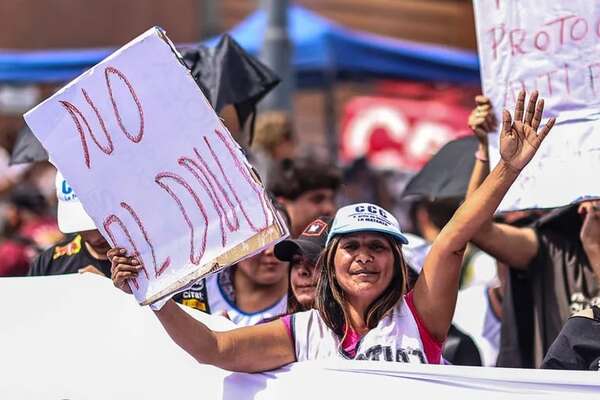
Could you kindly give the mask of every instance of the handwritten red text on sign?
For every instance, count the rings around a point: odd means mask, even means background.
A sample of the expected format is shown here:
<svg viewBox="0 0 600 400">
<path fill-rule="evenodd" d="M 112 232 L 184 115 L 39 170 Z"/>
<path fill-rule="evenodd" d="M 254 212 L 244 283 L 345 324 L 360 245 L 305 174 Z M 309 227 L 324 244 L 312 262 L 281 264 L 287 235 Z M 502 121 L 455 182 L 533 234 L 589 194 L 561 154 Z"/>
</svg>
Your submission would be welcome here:
<svg viewBox="0 0 600 400">
<path fill-rule="evenodd" d="M 205 204 L 199 191 L 182 175 L 172 171 L 161 171 L 155 174 L 154 179 L 155 184 L 167 193 L 176 206 L 189 230 L 189 262 L 196 265 L 200 263 L 206 250 L 210 222 L 207 210 L 215 211 L 218 216 L 218 220 L 221 243 L 223 247 L 227 244 L 228 235 L 239 230 L 241 216 L 253 231 L 258 233 L 268 227 L 269 217 L 262 193 L 255 185 L 247 169 L 237 157 L 234 149 L 224 134 L 217 129 L 211 137 L 204 135 L 200 136 L 205 151 L 201 152 L 197 147 L 193 148 L 193 155 L 177 157 L 177 164 L 192 175 L 209 200 L 209 204 Z M 136 92 L 134 86 L 123 72 L 111 66 L 104 68 L 105 84 L 116 124 L 122 133 L 133 144 L 140 143 L 143 139 L 145 131 L 144 112 L 141 101 Z M 114 211 L 103 219 L 103 227 L 113 244 L 117 245 L 118 239 L 114 229 L 120 230 L 133 254 L 141 259 L 143 275 L 146 279 L 157 279 L 172 265 L 171 256 L 159 261 L 151 233 L 147 230 L 143 220 L 133 206 L 124 201 L 120 201 L 119 206 L 134 223 L 143 239 L 141 243 L 137 242 L 124 221 Z M 71 118 L 81 142 L 81 148 L 85 167 L 91 171 L 92 166 L 88 142 L 88 136 L 99 150 L 110 157 L 115 149 L 112 133 L 108 131 L 106 120 L 86 90 L 82 88 L 81 92 L 84 100 L 95 115 L 98 122 L 97 126 L 102 133 L 103 141 L 99 140 L 97 131 L 74 103 L 62 100 L 58 101 Z M 232 183 L 232 172 L 238 173 L 237 182 L 246 182 L 255 194 L 262 209 L 262 218 L 256 221 L 251 218 Z M 115 84 L 125 85 L 136 110 L 125 110 L 117 101 L 113 88 Z M 135 132 L 127 128 L 122 118 L 124 114 L 137 115 L 139 123 Z M 190 197 L 197 210 L 195 214 L 188 208 L 174 187 L 182 188 Z M 229 157 L 235 166 L 237 171 L 225 171 L 222 160 Z M 198 213 L 201 217 L 202 232 L 197 232 L 196 228 L 199 224 L 192 218 Z M 218 171 L 213 171 L 204 155 L 209 154 Z M 151 263 L 144 260 L 144 254 L 150 255 Z M 135 287 L 139 289 L 139 282 L 133 282 Z M 219 152 L 216 151 L 215 145 L 219 145 Z"/>
</svg>

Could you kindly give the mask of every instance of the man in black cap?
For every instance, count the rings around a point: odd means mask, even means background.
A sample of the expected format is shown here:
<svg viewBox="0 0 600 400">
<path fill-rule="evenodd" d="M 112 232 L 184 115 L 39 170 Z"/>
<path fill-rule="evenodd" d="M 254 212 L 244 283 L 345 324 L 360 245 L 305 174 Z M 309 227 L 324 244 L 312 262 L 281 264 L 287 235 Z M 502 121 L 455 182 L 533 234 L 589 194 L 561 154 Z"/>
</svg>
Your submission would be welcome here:
<svg viewBox="0 0 600 400">
<path fill-rule="evenodd" d="M 290 263 L 290 283 L 288 291 L 288 313 L 303 311 L 313 308 L 316 295 L 316 287 L 320 271 L 317 269 L 317 261 L 321 252 L 325 247 L 326 241 L 332 218 L 327 216 L 323 216 L 318 218 L 310 223 L 299 236 L 297 239 L 287 239 L 277 244 L 274 249 L 274 253 L 277 258 Z"/>
</svg>

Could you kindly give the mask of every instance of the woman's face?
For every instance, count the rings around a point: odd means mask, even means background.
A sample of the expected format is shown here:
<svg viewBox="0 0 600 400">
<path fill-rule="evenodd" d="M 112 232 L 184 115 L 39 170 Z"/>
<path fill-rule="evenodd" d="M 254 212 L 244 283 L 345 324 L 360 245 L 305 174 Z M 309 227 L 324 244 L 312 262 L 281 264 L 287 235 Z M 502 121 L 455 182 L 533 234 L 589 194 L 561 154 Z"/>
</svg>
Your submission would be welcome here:
<svg viewBox="0 0 600 400">
<path fill-rule="evenodd" d="M 316 288 L 319 272 L 314 263 L 311 263 L 306 257 L 299 254 L 295 254 L 290 264 L 290 283 L 292 291 L 297 301 L 305 308 L 311 308 L 313 307 L 316 295 Z"/>
<path fill-rule="evenodd" d="M 247 276 L 247 278 L 259 285 L 263 285 L 267 286 L 277 284 L 283 280 L 286 280 L 288 272 L 287 265 L 289 263 L 278 260 L 274 255 L 272 247 L 259 254 L 239 262 L 237 268 L 239 270 Z"/>
<path fill-rule="evenodd" d="M 358 301 L 363 303 L 370 304 L 382 294 L 391 282 L 394 274 L 394 255 L 390 244 L 386 238 L 381 234 L 369 232 L 362 232 L 343 236 L 340 240 L 334 258 L 334 263 L 336 278 L 338 283 L 344 292 L 345 297 L 350 301 Z"/>
</svg>

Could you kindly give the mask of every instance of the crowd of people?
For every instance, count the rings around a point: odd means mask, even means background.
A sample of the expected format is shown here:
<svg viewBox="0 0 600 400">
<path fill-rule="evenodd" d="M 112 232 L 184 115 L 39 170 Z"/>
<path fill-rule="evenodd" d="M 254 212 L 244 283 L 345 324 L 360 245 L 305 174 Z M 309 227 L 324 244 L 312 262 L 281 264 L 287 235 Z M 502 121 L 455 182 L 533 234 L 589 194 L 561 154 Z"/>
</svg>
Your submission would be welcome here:
<svg viewBox="0 0 600 400">
<path fill-rule="evenodd" d="M 291 237 L 198 282 L 153 307 L 156 316 L 172 339 L 198 361 L 234 371 L 255 372 L 273 369 L 297 361 L 333 358 L 423 363 L 511 367 L 600 370 L 600 200 L 588 200 L 554 210 L 518 212 L 496 215 L 496 209 L 521 171 L 535 155 L 554 125 L 554 118 L 542 126 L 543 102 L 534 91 L 528 97 L 521 91 L 514 112 L 503 111 L 502 121 L 496 121 L 490 101 L 481 95 L 467 123 L 479 142 L 469 186 L 464 199 L 421 199 L 413 203 L 409 212 L 412 227 L 408 230 L 401 227 L 388 200 L 378 196 L 375 178 L 359 179 L 359 190 L 345 191 L 352 174 L 370 176 L 363 161 L 344 171 L 318 157 L 298 154 L 291 123 L 285 114 L 266 114 L 258 117 L 254 142 L 249 154 L 276 206 L 288 224 Z M 114 286 L 130 294 L 129 280 L 136 277 L 142 267 L 139 260 L 124 249 L 109 246 L 62 175 L 57 172 L 51 197 L 20 168 L 3 177 L 2 240 L 0 247 L 0 276 L 38 276 L 77 273 L 96 273 L 113 280 Z M 237 328 L 221 332 L 214 332 L 183 309 L 187 307 L 229 319 Z M 487 136 L 496 129 L 500 125 L 500 162 L 491 169 Z"/>
</svg>

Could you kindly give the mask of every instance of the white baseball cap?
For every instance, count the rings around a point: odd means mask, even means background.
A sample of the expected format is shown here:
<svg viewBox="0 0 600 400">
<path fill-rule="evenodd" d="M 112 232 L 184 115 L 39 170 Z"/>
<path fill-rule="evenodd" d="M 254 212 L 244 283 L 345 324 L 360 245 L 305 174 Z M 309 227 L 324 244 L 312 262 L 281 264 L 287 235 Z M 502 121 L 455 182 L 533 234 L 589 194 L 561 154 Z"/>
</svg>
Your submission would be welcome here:
<svg viewBox="0 0 600 400">
<path fill-rule="evenodd" d="M 79 199 L 61 173 L 57 171 L 55 182 L 56 189 L 58 200 L 58 210 L 57 214 L 58 220 L 58 225 L 61 232 L 66 233 L 71 233 L 98 229 L 94 222 L 84 209 Z"/>
<path fill-rule="evenodd" d="M 334 236 L 342 234 L 365 231 L 370 231 L 382 233 L 389 235 L 403 244 L 408 244 L 408 240 L 401 232 L 398 221 L 391 213 L 376 205 L 368 203 L 356 203 L 358 204 L 349 205 L 341 208 L 337 211 L 327 238 L 327 245 Z"/>
</svg>

